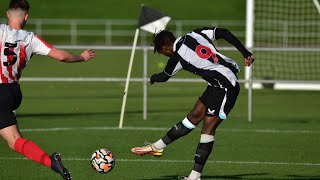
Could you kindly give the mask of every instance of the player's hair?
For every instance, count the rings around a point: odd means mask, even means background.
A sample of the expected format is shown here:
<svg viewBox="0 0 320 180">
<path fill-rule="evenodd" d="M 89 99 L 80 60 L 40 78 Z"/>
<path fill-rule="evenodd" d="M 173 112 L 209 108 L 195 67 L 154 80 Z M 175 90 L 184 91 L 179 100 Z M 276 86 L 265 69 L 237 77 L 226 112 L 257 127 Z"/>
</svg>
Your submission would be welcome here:
<svg viewBox="0 0 320 180">
<path fill-rule="evenodd" d="M 28 12 L 30 8 L 30 6 L 27 0 L 10 0 L 9 7 L 10 11 L 12 9 L 20 9 Z"/>
<path fill-rule="evenodd" d="M 153 42 L 152 46 L 154 46 L 154 53 L 160 53 L 161 49 L 162 46 L 167 45 L 174 42 L 176 39 L 172 32 L 166 30 L 162 30 L 158 32 L 153 35 Z"/>
</svg>

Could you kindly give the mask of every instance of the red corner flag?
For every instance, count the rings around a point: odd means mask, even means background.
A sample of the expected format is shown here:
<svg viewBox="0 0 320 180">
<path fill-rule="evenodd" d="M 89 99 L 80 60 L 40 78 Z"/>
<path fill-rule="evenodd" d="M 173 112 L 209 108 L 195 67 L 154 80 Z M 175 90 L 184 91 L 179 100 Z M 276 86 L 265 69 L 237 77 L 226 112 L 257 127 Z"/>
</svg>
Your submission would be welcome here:
<svg viewBox="0 0 320 180">
<path fill-rule="evenodd" d="M 161 30 L 164 30 L 167 24 L 171 19 L 171 18 L 163 13 L 148 7 L 144 6 L 142 6 L 141 12 L 140 14 L 139 23 L 138 25 L 140 29 L 147 31 L 151 33 L 154 33 Z"/>
</svg>

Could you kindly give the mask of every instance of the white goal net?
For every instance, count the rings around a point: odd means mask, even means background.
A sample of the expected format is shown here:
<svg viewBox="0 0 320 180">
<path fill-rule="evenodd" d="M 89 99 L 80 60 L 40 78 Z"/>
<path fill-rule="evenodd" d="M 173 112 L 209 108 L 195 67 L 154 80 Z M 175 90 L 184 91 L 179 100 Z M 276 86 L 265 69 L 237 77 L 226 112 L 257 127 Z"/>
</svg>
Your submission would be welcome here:
<svg viewBox="0 0 320 180">
<path fill-rule="evenodd" d="M 254 16 L 253 39 L 253 49 L 256 60 L 253 67 L 253 79 L 258 80 L 270 80 L 301 81 L 320 81 L 320 11 L 319 0 L 254 0 Z"/>
</svg>

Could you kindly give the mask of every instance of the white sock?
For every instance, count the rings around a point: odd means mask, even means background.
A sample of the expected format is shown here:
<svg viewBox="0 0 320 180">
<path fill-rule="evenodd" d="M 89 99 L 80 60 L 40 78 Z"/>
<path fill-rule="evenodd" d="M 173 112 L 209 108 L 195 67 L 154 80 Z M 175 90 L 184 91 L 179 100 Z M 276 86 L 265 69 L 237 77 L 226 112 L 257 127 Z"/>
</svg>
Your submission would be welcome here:
<svg viewBox="0 0 320 180">
<path fill-rule="evenodd" d="M 215 140 L 213 135 L 201 134 L 200 143 L 206 143 L 213 142 Z"/>
<path fill-rule="evenodd" d="M 193 180 L 198 180 L 200 177 L 201 175 L 202 174 L 196 171 L 192 170 L 189 176 L 188 175 L 188 179 Z"/>
<path fill-rule="evenodd" d="M 158 141 L 153 144 L 154 147 L 159 150 L 162 149 L 163 149 L 167 146 L 166 145 L 162 140 L 163 139 L 159 139 Z"/>
</svg>

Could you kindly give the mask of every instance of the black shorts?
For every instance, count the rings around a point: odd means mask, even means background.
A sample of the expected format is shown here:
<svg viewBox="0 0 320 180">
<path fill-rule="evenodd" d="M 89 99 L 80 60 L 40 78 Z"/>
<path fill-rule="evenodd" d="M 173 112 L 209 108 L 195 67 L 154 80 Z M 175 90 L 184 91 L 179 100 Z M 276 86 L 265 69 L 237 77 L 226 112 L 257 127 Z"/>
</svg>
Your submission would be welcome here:
<svg viewBox="0 0 320 180">
<path fill-rule="evenodd" d="M 199 99 L 206 107 L 206 115 L 209 116 L 218 116 L 222 119 L 226 119 L 228 115 L 232 108 L 233 108 L 238 96 L 240 89 L 240 87 L 238 83 L 232 88 L 221 88 L 210 86 L 208 86 L 206 90 L 204 92 Z"/>
<path fill-rule="evenodd" d="M 20 89 L 20 85 L 16 83 L 12 83 L 10 84 L 0 84 L 0 129 L 1 129 L 17 124 L 17 122 L 16 117 L 13 111 L 17 109 L 20 105 L 22 100 L 22 94 Z"/>
</svg>

